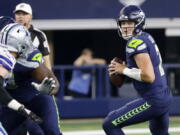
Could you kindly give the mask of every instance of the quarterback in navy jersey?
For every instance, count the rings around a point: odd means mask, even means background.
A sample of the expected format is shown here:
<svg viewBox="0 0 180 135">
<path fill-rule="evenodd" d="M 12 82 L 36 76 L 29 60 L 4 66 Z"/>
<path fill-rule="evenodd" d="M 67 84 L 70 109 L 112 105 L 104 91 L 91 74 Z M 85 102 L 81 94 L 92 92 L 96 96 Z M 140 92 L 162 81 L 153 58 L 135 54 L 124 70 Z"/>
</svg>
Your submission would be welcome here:
<svg viewBox="0 0 180 135">
<path fill-rule="evenodd" d="M 145 14 L 138 6 L 130 5 L 123 8 L 120 12 L 120 16 L 117 20 L 118 30 L 121 37 L 127 40 L 126 51 L 126 58 L 127 64 L 121 64 L 112 59 L 108 69 L 110 76 L 116 74 L 122 74 L 132 79 L 135 88 L 141 97 L 131 102 L 120 108 L 109 113 L 105 119 L 103 123 L 103 128 L 106 134 L 107 135 L 124 135 L 122 128 L 129 125 L 135 124 L 146 121 L 149 121 L 149 126 L 150 130 L 153 135 L 169 135 L 168 131 L 169 123 L 169 112 L 172 96 L 167 84 L 164 70 L 162 66 L 162 61 L 160 53 L 155 41 L 151 35 L 143 31 L 145 23 Z"/>
</svg>

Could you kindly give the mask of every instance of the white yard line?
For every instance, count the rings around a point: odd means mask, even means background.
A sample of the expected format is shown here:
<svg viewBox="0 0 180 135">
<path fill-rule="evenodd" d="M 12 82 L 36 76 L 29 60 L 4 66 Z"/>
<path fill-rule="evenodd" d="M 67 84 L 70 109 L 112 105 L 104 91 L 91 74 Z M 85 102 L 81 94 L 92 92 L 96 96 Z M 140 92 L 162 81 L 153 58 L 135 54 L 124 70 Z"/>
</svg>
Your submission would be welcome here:
<svg viewBox="0 0 180 135">
<path fill-rule="evenodd" d="M 86 131 L 73 131 L 63 132 L 63 135 L 105 135 L 104 131 L 102 130 L 88 130 Z M 134 129 L 124 129 L 123 131 L 127 134 L 139 134 L 150 133 L 149 129 L 147 128 L 138 128 Z M 176 132 L 180 132 L 180 127 L 171 127 L 173 128 L 169 128 L 169 132 L 171 133 Z"/>
</svg>

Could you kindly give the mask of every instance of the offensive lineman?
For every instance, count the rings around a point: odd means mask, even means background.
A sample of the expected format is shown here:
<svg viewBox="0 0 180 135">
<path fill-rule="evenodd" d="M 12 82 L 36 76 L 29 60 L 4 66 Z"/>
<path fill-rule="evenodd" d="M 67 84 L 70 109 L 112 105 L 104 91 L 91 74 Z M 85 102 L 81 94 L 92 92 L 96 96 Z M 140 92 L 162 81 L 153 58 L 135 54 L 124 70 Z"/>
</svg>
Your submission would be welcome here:
<svg viewBox="0 0 180 135">
<path fill-rule="evenodd" d="M 39 84 L 35 84 L 36 87 L 41 93 L 54 94 L 57 92 L 58 87 L 57 80 L 50 70 L 47 69 L 42 62 L 42 55 L 37 51 L 34 52 L 29 54 L 27 50 L 24 54 L 24 55 L 28 57 L 27 59 L 19 58 L 17 60 L 17 64 L 16 64 L 14 72 L 15 84 L 12 88 L 9 88 L 9 91 L 12 96 L 19 101 L 23 102 L 27 107 L 32 109 L 42 116 L 43 122 L 40 126 L 41 126 L 45 134 L 57 135 L 61 134 L 60 130 L 58 126 L 58 116 L 56 113 L 56 107 L 52 98 L 53 97 L 43 94 L 41 94 L 30 85 L 33 80 L 31 76 L 36 75 L 34 77 L 39 81 L 43 83 Z M 4 126 L 9 134 L 13 134 L 13 130 L 21 124 L 24 120 L 21 116 L 7 108 L 3 108 L 2 111 L 3 111 L 0 117 Z M 7 33 L 10 35 L 12 35 L 16 37 L 16 33 L 15 35 L 16 30 L 12 29 L 18 24 L 12 24 L 5 26 L 2 31 L 4 31 L 3 33 L 9 32 Z M 12 36 L 5 35 L 4 39 L 1 39 L 1 42 L 5 42 L 7 38 L 8 39 L 10 39 L 6 41 L 13 42 L 10 37 Z M 25 42 L 32 47 L 32 43 L 28 32 L 27 31 L 27 35 L 29 39 Z M 46 79 L 45 76 L 52 77 L 55 81 L 56 79 L 56 87 L 53 85 L 54 81 L 50 79 Z M 19 44 L 17 42 L 16 46 L 17 48 Z M 11 123 L 10 120 L 14 120 Z"/>
<path fill-rule="evenodd" d="M 132 79 L 135 88 L 138 92 L 141 97 L 127 104 L 120 108 L 109 113 L 103 123 L 103 128 L 106 134 L 107 135 L 124 135 L 122 128 L 126 126 L 142 122 L 149 120 L 149 126 L 150 130 L 153 135 L 169 135 L 168 131 L 169 123 L 169 110 L 172 98 L 171 92 L 168 87 L 165 75 L 159 50 L 154 40 L 151 35 L 145 32 L 142 32 L 145 24 L 145 14 L 138 6 L 130 5 L 123 8 L 120 13 L 120 16 L 117 21 L 119 31 L 122 37 L 127 40 L 126 51 L 126 57 L 127 65 L 118 63 L 113 60 L 111 62 L 108 69 L 110 77 L 113 74 L 122 74 Z"/>
<path fill-rule="evenodd" d="M 33 16 L 33 11 L 31 5 L 27 3 L 18 3 L 13 11 L 16 22 L 26 27 L 30 33 L 33 46 L 37 47 L 42 54 L 43 56 L 45 66 L 52 70 L 50 59 L 50 51 L 46 35 L 40 30 L 34 27 L 31 23 Z M 40 132 L 40 129 L 37 124 L 28 122 L 25 122 L 22 126 L 20 130 L 23 130 L 19 132 L 27 132 L 24 130 L 28 130 L 30 132 L 32 131 L 33 133 L 31 134 L 36 134 L 33 132 L 37 131 Z"/>
<path fill-rule="evenodd" d="M 8 93 L 4 87 L 6 84 L 6 82 L 10 76 L 16 62 L 16 59 L 14 58 L 20 57 L 24 57 L 23 52 L 24 51 L 26 51 L 21 48 L 22 46 L 25 48 L 29 48 L 28 44 L 24 44 L 24 42 L 20 42 L 23 44 L 19 44 L 19 47 L 20 48 L 12 48 L 6 44 L 8 42 L 6 38 L 6 43 L 0 43 L 0 100 L 1 104 L 6 106 L 11 109 L 18 112 L 28 118 L 38 123 L 41 123 L 42 121 L 41 119 L 29 110 L 16 100 L 11 97 Z M 19 30 L 24 31 L 16 33 L 17 35 L 17 37 L 21 34 L 23 33 L 24 37 L 26 39 L 26 31 L 24 27 L 19 25 Z M 5 135 L 7 135 L 6 131 L 3 128 L 1 124 L 0 125 L 0 134 Z M 1 40 L 3 38 L 5 38 L 4 35 L 5 33 L 1 33 L 0 36 Z M 19 43 L 19 38 L 15 39 L 13 40 L 16 41 L 15 40 Z M 11 42 L 10 44 L 12 45 L 16 42 Z M 2 18 L 1 16 L 0 19 Z M 11 19 L 10 22 L 12 21 Z"/>
</svg>

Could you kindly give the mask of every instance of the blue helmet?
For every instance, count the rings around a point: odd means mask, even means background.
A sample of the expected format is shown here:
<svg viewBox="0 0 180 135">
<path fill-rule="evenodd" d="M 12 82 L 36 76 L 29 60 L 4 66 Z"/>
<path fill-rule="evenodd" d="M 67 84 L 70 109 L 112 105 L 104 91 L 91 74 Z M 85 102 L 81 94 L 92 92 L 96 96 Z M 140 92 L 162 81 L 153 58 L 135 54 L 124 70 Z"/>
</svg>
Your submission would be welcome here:
<svg viewBox="0 0 180 135">
<path fill-rule="evenodd" d="M 145 27 L 145 15 L 141 8 L 135 5 L 130 5 L 125 7 L 120 11 L 120 15 L 118 19 L 117 18 L 117 23 L 119 30 L 120 34 L 121 32 L 121 22 L 126 21 L 130 21 L 135 22 L 134 34 L 137 34 L 142 31 Z"/>
<path fill-rule="evenodd" d="M 11 23 L 15 23 L 15 20 L 13 18 L 6 16 L 1 16 L 0 19 L 0 31 L 7 25 Z"/>
</svg>

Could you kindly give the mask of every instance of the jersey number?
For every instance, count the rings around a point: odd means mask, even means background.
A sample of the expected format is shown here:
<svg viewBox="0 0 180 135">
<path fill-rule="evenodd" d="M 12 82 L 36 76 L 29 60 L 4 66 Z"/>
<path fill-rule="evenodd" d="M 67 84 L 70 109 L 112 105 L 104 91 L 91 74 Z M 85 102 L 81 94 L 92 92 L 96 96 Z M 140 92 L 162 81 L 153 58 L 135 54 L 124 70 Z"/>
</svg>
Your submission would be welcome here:
<svg viewBox="0 0 180 135">
<path fill-rule="evenodd" d="M 162 60 L 160 52 L 156 44 L 155 47 L 157 54 L 159 57 L 160 63 L 159 64 L 159 68 L 160 74 L 162 77 L 165 73 L 162 65 Z"/>
</svg>

